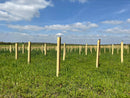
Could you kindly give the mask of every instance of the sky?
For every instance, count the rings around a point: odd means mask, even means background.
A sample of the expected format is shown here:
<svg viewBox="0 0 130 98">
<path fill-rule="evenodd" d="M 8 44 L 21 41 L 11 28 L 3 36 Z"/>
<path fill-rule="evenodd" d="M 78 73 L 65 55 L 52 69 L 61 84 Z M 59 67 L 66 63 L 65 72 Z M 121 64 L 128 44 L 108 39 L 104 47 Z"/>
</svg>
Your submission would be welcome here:
<svg viewBox="0 0 130 98">
<path fill-rule="evenodd" d="M 122 41 L 126 44 L 130 44 L 130 0 L 0 0 L 0 42 L 26 42 L 30 41 L 33 42 L 37 42 L 56 43 L 57 41 L 57 37 L 61 36 L 61 41 L 62 43 L 73 44 L 96 44 L 98 39 L 101 39 L 101 44 L 118 44 Z"/>
</svg>

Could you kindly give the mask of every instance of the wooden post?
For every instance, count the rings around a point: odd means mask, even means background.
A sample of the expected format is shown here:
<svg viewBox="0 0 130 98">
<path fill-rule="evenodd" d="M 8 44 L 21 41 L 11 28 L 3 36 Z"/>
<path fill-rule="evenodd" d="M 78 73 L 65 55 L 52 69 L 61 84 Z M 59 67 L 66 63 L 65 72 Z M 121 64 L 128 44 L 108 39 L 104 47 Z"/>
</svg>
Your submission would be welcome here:
<svg viewBox="0 0 130 98">
<path fill-rule="evenodd" d="M 45 42 L 44 47 L 44 55 L 47 55 L 47 46 Z"/>
<path fill-rule="evenodd" d="M 24 48 L 25 50 L 24 44 L 22 44 L 22 54 L 24 54 Z"/>
<path fill-rule="evenodd" d="M 87 55 L 87 45 L 86 43 L 85 50 L 85 55 Z"/>
<path fill-rule="evenodd" d="M 12 52 L 12 48 L 10 44 L 10 54 Z"/>
<path fill-rule="evenodd" d="M 123 63 L 123 42 L 121 42 L 121 63 Z"/>
<path fill-rule="evenodd" d="M 19 44 L 15 43 L 15 58 L 17 61 L 18 57 L 18 45 Z"/>
<path fill-rule="evenodd" d="M 114 52 L 114 45 L 112 43 L 112 56 Z"/>
<path fill-rule="evenodd" d="M 100 51 L 100 38 L 97 43 L 97 51 L 96 64 L 96 68 L 100 67 L 99 66 L 99 57 L 100 53 L 99 55 Z"/>
<path fill-rule="evenodd" d="M 66 46 L 64 42 L 63 53 L 63 62 L 65 60 L 66 52 Z"/>
<path fill-rule="evenodd" d="M 29 40 L 28 45 L 28 65 L 31 61 L 31 42 Z"/>
<path fill-rule="evenodd" d="M 61 37 L 58 37 L 57 40 L 57 63 L 56 76 L 58 77 L 59 76 L 60 66 L 60 58 L 61 46 Z"/>
<path fill-rule="evenodd" d="M 79 56 L 81 53 L 82 47 L 80 45 L 79 48 Z"/>
</svg>

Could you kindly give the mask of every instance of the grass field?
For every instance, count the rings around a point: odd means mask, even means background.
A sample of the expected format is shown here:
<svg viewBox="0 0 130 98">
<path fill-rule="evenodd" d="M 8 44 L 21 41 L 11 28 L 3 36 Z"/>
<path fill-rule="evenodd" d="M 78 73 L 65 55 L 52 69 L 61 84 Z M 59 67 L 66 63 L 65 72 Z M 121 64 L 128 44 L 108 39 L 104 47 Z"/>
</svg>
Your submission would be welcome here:
<svg viewBox="0 0 130 98">
<path fill-rule="evenodd" d="M 52 97 L 65 98 L 77 98 L 75 97 L 82 98 L 87 98 L 85 97 L 93 98 L 97 97 L 98 98 L 122 98 L 126 97 L 126 98 L 130 97 L 130 54 L 127 54 L 125 49 L 124 54 L 124 62 L 122 65 L 120 62 L 120 53 L 116 55 L 116 50 L 113 56 L 107 49 L 107 53 L 103 54 L 103 49 L 100 58 L 100 66 L 97 70 L 96 66 L 96 52 L 93 51 L 92 55 L 88 49 L 88 55 L 86 56 L 83 49 L 81 55 L 78 54 L 78 50 L 75 52 L 67 52 L 65 61 L 62 60 L 62 55 L 64 54 L 61 54 L 61 67 L 60 74 L 58 78 L 56 76 L 56 52 L 55 50 L 47 51 L 47 56 L 44 56 L 39 49 L 39 51 L 33 50 L 31 56 L 31 64 L 27 64 L 27 50 L 23 55 L 20 50 L 19 52 L 19 56 L 17 62 L 15 59 L 14 52 L 10 53 L 9 51 L 0 51 L 0 97 L 4 97 L 6 98 L 10 97 L 14 98 L 29 97 L 49 97 L 54 98 Z"/>
</svg>

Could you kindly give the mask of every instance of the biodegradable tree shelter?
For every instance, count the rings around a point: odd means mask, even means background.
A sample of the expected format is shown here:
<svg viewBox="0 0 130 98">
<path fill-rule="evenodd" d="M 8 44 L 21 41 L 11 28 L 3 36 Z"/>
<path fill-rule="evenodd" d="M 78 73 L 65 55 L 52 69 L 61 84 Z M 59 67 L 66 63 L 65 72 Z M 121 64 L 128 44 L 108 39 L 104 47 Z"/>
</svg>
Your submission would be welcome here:
<svg viewBox="0 0 130 98">
<path fill-rule="evenodd" d="M 47 44 L 45 42 L 44 47 L 44 55 L 47 55 Z"/>
<path fill-rule="evenodd" d="M 10 44 L 9 50 L 10 48 L 10 54 L 12 51 L 12 46 Z"/>
<path fill-rule="evenodd" d="M 18 45 L 19 44 L 15 43 L 15 58 L 17 61 L 18 57 Z"/>
<path fill-rule="evenodd" d="M 28 64 L 31 63 L 31 42 L 29 40 L 28 45 Z"/>
<path fill-rule="evenodd" d="M 56 74 L 57 78 L 59 76 L 60 66 L 60 58 L 61 46 L 61 37 L 58 37 L 57 40 L 57 63 Z"/>
<path fill-rule="evenodd" d="M 22 54 L 24 54 L 24 48 L 25 48 L 24 44 L 22 44 Z"/>
<path fill-rule="evenodd" d="M 112 43 L 112 56 L 114 52 L 114 45 Z"/>
<path fill-rule="evenodd" d="M 100 67 L 99 66 L 99 62 L 100 50 L 100 38 L 97 42 L 97 51 L 96 64 L 96 68 Z"/>
<path fill-rule="evenodd" d="M 64 42 L 63 53 L 63 62 L 65 60 L 66 52 L 66 46 Z"/>
<path fill-rule="evenodd" d="M 123 42 L 121 42 L 121 63 L 123 63 Z"/>
<path fill-rule="evenodd" d="M 86 43 L 85 50 L 85 55 L 87 55 L 87 45 Z"/>
</svg>

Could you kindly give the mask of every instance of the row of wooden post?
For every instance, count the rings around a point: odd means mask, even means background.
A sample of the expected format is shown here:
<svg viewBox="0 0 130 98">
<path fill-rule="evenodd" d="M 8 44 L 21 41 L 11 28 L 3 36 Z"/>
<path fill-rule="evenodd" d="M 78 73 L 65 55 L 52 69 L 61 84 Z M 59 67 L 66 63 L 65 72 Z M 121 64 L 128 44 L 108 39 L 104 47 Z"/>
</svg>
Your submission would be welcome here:
<svg viewBox="0 0 130 98">
<path fill-rule="evenodd" d="M 95 47 L 89 46 L 86 44 L 85 47 L 85 55 L 87 55 L 88 47 L 89 47 L 91 54 L 93 52 L 93 48 L 94 48 L 96 52 L 96 47 L 94 46 Z M 45 43 L 44 46 L 42 44 L 41 49 L 40 47 L 42 54 L 44 50 L 44 54 L 47 55 L 47 46 Z M 112 48 L 108 47 L 110 53 L 111 52 L 113 56 L 114 53 L 115 47 L 115 46 L 113 43 L 111 47 Z M 72 52 L 73 48 L 73 46 L 71 46 L 68 50 L 67 48 L 69 47 L 65 47 L 66 48 L 68 52 Z M 23 43 L 22 45 L 22 49 L 21 47 L 22 51 L 22 54 L 24 54 L 24 51 L 25 47 Z M 15 49 L 15 48 L 10 45 L 9 48 L 10 54 L 12 52 L 12 48 Z M 83 47 L 83 46 L 79 46 L 79 53 L 80 55 Z M 127 51 L 127 54 L 129 54 L 129 46 L 126 47 Z M 116 47 L 117 51 L 117 54 L 119 54 L 119 46 L 117 47 L 116 45 L 117 49 Z M 103 46 L 104 50 L 104 53 L 106 53 L 106 49 L 108 48 L 104 47 Z M 74 48 L 74 50 L 75 52 L 77 48 Z M 64 45 L 63 44 L 63 48 L 64 50 Z M 58 50 L 55 48 L 54 46 L 55 50 Z M 65 44 L 65 43 L 64 42 L 64 44 Z M 102 47 L 102 46 L 101 45 L 101 47 Z M 36 47 L 36 49 L 37 49 L 37 48 Z M 120 49 L 121 49 L 121 48 L 120 47 Z M 31 50 L 32 50 L 32 49 L 31 48 Z M 113 51 L 111 51 L 111 50 L 112 50 Z"/>
<path fill-rule="evenodd" d="M 100 52 L 100 38 L 97 43 L 97 51 L 96 64 L 96 68 L 100 67 L 99 66 L 99 62 Z M 124 49 L 123 46 L 123 42 L 121 42 L 121 63 L 123 63 L 123 53 Z M 112 45 L 112 56 L 114 52 L 114 45 Z"/>
<path fill-rule="evenodd" d="M 28 49 L 27 47 L 28 53 L 28 60 L 27 58 L 28 64 L 31 62 L 31 42 L 29 40 L 28 45 Z M 15 43 L 15 58 L 17 61 L 18 57 L 18 43 Z M 25 47 L 23 43 L 22 48 L 22 54 L 24 54 L 24 49 Z M 47 54 L 47 50 L 46 45 L 45 43 L 45 49 L 44 47 L 45 55 Z M 11 44 L 10 46 L 10 53 L 12 51 Z"/>
<path fill-rule="evenodd" d="M 108 48 L 109 50 L 109 52 L 111 52 L 113 56 L 114 52 L 115 48 L 114 48 L 114 44 L 113 43 L 111 48 Z M 90 46 L 89 49 L 90 49 L 90 53 L 94 52 L 93 51 L 93 48 L 95 49 L 96 52 L 97 47 L 96 50 L 95 47 L 93 47 Z M 87 53 L 88 47 L 87 49 L 88 45 L 86 43 L 85 48 L 85 55 L 87 55 Z M 79 54 L 81 54 L 82 46 L 79 46 Z M 129 46 L 125 47 L 127 48 L 127 54 L 129 54 Z M 103 47 L 104 51 L 104 53 L 106 53 L 106 49 L 108 49 L 105 47 Z M 116 48 L 117 50 L 117 54 L 119 54 L 119 48 Z M 101 50 L 100 53 L 101 55 Z M 101 47 L 101 46 L 100 45 L 100 47 Z"/>
<path fill-rule="evenodd" d="M 56 74 L 57 78 L 59 76 L 60 66 L 60 60 L 61 46 L 61 37 L 58 37 L 57 40 L 57 61 Z M 98 68 L 99 64 L 99 60 L 100 46 L 100 40 L 98 40 L 97 45 L 97 53 L 96 64 L 96 68 Z M 65 43 L 64 44 L 63 56 L 63 60 L 65 60 L 65 56 L 66 52 Z M 86 45 L 85 53 L 87 56 L 87 43 Z M 79 49 L 79 55 L 81 52 L 81 46 Z"/>
<path fill-rule="evenodd" d="M 31 61 L 31 42 L 29 40 L 28 45 L 28 63 L 32 62 Z M 19 44 L 15 43 L 15 58 L 17 61 L 18 57 L 18 45 Z M 24 45 L 22 45 L 22 52 L 24 55 Z"/>
<path fill-rule="evenodd" d="M 58 37 L 57 40 L 57 63 L 56 76 L 58 77 L 59 76 L 60 66 L 60 59 L 61 45 L 61 37 Z M 97 50 L 96 63 L 96 68 L 100 67 L 99 66 L 100 50 L 100 40 L 101 42 L 100 38 L 97 42 Z M 121 42 L 121 63 L 123 63 L 123 42 Z M 64 44 L 63 56 L 63 60 L 65 60 L 66 51 L 65 42 Z M 85 49 L 85 53 L 87 56 L 87 43 Z M 81 45 L 79 48 L 79 54 L 81 54 Z M 112 55 L 114 51 L 113 45 L 112 46 Z"/>
<path fill-rule="evenodd" d="M 61 37 L 58 37 L 57 40 L 57 61 L 56 74 L 57 78 L 59 76 L 60 66 L 60 62 L 61 48 Z M 97 50 L 96 61 L 96 68 L 100 67 L 99 66 L 100 51 L 100 38 L 97 42 L 97 48 L 96 52 Z M 31 43 L 29 40 L 28 45 L 28 63 L 32 62 L 31 61 Z M 16 42 L 15 47 L 15 58 L 17 61 L 18 57 L 18 45 Z M 66 46 L 64 42 L 63 51 L 63 62 L 65 60 L 66 52 Z M 123 42 L 121 42 L 121 63 L 123 63 Z M 45 55 L 47 54 L 47 47 L 45 43 L 44 47 Z M 87 47 L 88 47 L 86 43 L 85 50 L 85 55 L 87 55 Z M 22 52 L 24 55 L 24 47 L 25 47 L 23 43 L 22 48 Z M 114 52 L 114 45 L 112 45 L 112 56 Z M 79 54 L 81 54 L 81 50 L 82 48 L 80 45 L 79 50 Z M 12 51 L 11 48 L 11 44 L 10 47 L 10 53 Z M 43 50 L 43 45 L 42 48 Z"/>
</svg>

